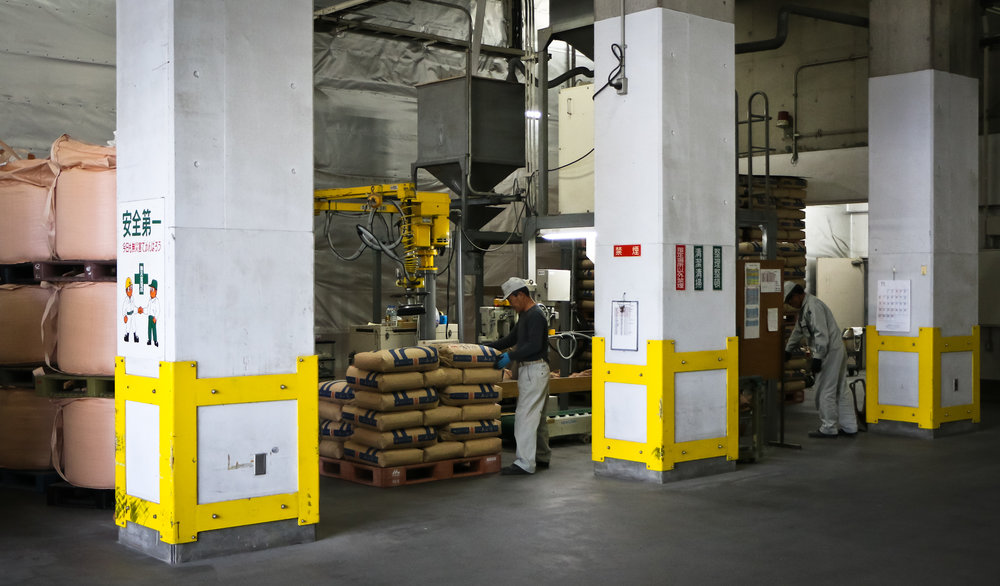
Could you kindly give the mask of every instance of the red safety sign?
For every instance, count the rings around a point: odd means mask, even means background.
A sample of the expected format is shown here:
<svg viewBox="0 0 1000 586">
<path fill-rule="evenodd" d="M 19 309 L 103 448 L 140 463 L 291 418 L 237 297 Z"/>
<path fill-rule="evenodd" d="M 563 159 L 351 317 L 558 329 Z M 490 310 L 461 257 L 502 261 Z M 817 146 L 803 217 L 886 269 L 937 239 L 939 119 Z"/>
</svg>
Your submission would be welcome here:
<svg viewBox="0 0 1000 586">
<path fill-rule="evenodd" d="M 641 256 L 641 244 L 630 244 L 626 245 L 614 245 L 614 257 L 636 257 Z"/>
<path fill-rule="evenodd" d="M 686 290 L 686 245 L 676 245 L 676 290 Z"/>
</svg>

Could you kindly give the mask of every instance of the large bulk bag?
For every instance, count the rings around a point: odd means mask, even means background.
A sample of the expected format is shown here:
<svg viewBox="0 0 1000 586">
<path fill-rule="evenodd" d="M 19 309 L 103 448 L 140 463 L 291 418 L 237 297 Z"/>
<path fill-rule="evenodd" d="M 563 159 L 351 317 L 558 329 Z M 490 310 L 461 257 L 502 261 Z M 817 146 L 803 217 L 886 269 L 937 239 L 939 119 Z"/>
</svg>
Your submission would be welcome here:
<svg viewBox="0 0 1000 586">
<path fill-rule="evenodd" d="M 68 483 L 79 487 L 99 489 L 113 489 L 115 485 L 115 416 L 114 399 L 86 398 L 61 402 L 56 416 L 52 436 L 52 458 L 57 470 Z"/>
<path fill-rule="evenodd" d="M 37 397 L 32 389 L 0 389 L 0 467 L 21 470 L 45 470 L 51 468 L 51 452 L 50 443 L 54 418 L 56 413 L 56 405 L 46 398 Z"/>
<path fill-rule="evenodd" d="M 51 298 L 55 294 L 53 289 L 32 285 L 0 285 L 0 360 L 0 364 L 39 364 L 45 361 L 47 352 L 51 357 L 55 343 L 55 328 L 54 312 L 46 313 L 46 307 Z"/>
<path fill-rule="evenodd" d="M 52 245 L 51 238 L 54 228 L 53 199 L 52 195 L 58 173 L 58 166 L 49 159 L 16 160 L 0 167 L 0 263 L 7 264 L 51 259 Z"/>
<path fill-rule="evenodd" d="M 59 166 L 60 171 L 55 188 L 55 199 L 56 255 L 64 259 L 110 260 L 116 259 L 117 214 L 116 199 L 116 161 L 115 148 L 84 143 L 63 135 L 52 146 L 51 158 Z"/>
<path fill-rule="evenodd" d="M 115 283 L 68 283 L 60 288 L 57 332 L 58 336 L 57 355 L 60 371 L 76 374 L 99 375 L 113 375 L 117 350 L 117 321 Z"/>
</svg>

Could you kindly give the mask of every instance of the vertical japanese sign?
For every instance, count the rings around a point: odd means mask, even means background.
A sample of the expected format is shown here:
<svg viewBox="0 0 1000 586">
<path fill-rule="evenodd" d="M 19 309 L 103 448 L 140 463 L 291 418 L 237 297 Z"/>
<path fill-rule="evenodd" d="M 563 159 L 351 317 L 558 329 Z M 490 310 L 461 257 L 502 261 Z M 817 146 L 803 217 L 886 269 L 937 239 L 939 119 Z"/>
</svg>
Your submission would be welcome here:
<svg viewBox="0 0 1000 586">
<path fill-rule="evenodd" d="M 760 337 L 760 263 L 745 263 L 745 278 L 744 337 L 746 339 L 755 339 Z"/>
<path fill-rule="evenodd" d="M 713 290 L 721 291 L 723 287 L 722 280 L 722 246 L 713 246 Z"/>
<path fill-rule="evenodd" d="M 164 244 L 165 240 L 164 198 L 125 202 L 118 202 L 118 240 L 117 305 L 119 312 L 117 319 L 120 355 L 125 356 L 162 358 L 164 354 L 164 316 L 162 298 L 169 295 L 169 283 L 165 282 Z"/>
<path fill-rule="evenodd" d="M 686 245 L 676 245 L 675 258 L 676 272 L 676 290 L 680 291 L 686 289 L 686 278 L 687 274 L 686 265 Z"/>
<path fill-rule="evenodd" d="M 703 246 L 699 245 L 693 246 L 693 268 L 694 290 L 699 291 L 704 290 L 704 257 Z"/>
</svg>

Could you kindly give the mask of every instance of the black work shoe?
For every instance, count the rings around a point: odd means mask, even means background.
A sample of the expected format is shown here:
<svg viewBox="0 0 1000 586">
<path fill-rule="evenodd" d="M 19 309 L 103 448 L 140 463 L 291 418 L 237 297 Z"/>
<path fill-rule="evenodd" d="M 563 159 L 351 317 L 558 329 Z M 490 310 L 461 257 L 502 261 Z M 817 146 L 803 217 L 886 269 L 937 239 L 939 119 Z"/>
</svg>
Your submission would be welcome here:
<svg viewBox="0 0 1000 586">
<path fill-rule="evenodd" d="M 536 468 L 547 469 L 551 466 L 549 461 L 536 461 Z"/>
<path fill-rule="evenodd" d="M 531 473 L 516 465 L 517 464 L 512 464 L 508 466 L 501 469 L 501 475 L 530 475 Z"/>
<path fill-rule="evenodd" d="M 850 438 L 855 438 L 858 434 L 858 432 L 848 432 L 842 429 L 838 429 L 838 435 Z"/>
<path fill-rule="evenodd" d="M 812 438 L 827 439 L 835 439 L 839 436 L 836 434 L 827 434 L 822 432 L 818 431 L 812 431 L 808 433 L 808 437 Z"/>
</svg>

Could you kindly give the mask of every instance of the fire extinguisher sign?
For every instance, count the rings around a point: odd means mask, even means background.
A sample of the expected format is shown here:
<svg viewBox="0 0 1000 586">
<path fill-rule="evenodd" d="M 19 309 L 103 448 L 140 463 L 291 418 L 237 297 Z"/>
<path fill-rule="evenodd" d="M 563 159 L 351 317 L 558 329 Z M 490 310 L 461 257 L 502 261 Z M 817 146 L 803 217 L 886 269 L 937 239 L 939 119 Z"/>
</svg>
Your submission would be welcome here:
<svg viewBox="0 0 1000 586">
<path fill-rule="evenodd" d="M 676 290 L 681 291 L 686 289 L 686 245 L 676 245 L 676 252 L 675 256 L 676 260 Z"/>
</svg>

